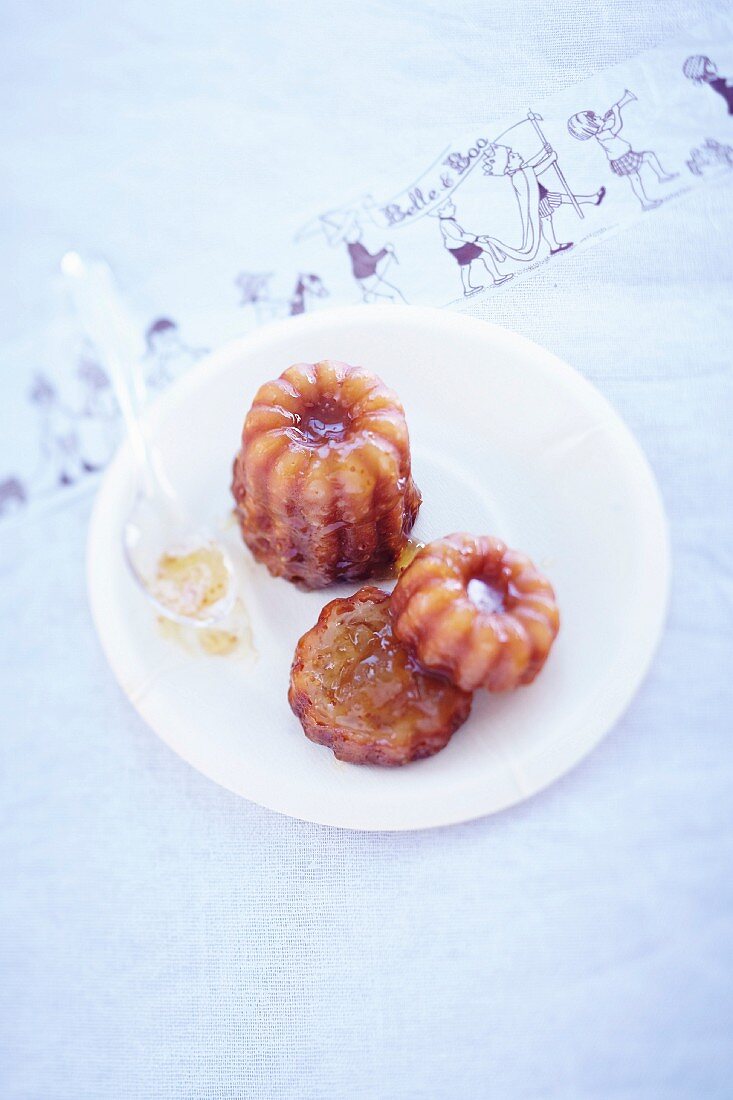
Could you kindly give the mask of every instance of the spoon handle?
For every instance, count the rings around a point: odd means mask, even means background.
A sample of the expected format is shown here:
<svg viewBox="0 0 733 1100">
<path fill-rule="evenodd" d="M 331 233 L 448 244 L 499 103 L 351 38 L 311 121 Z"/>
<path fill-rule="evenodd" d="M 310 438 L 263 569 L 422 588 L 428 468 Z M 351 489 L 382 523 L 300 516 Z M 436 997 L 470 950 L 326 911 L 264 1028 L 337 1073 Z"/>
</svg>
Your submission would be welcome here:
<svg viewBox="0 0 733 1100">
<path fill-rule="evenodd" d="M 147 496 L 154 496 L 158 486 L 158 480 L 141 421 L 141 412 L 145 402 L 145 388 L 141 365 L 143 346 L 133 319 L 127 310 L 117 290 L 111 270 L 105 262 L 84 258 L 75 252 L 67 252 L 61 262 L 61 268 L 84 330 L 99 352 L 111 378 L 117 400 L 122 413 L 142 488 Z"/>
</svg>

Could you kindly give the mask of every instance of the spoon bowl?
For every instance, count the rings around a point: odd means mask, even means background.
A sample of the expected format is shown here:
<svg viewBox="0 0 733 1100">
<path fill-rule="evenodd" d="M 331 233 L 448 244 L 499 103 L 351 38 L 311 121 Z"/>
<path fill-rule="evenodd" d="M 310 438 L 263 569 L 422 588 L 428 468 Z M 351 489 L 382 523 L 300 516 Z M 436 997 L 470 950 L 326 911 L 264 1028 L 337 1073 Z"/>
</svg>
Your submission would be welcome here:
<svg viewBox="0 0 733 1100">
<path fill-rule="evenodd" d="M 225 619 L 232 610 L 236 597 L 234 570 L 229 556 L 210 531 L 202 527 L 195 527 L 166 496 L 153 497 L 139 493 L 123 526 L 122 543 L 125 558 L 132 575 L 158 613 L 184 626 L 211 627 Z M 223 595 L 212 598 L 211 593 L 220 591 L 223 585 Z"/>
<path fill-rule="evenodd" d="M 84 259 L 76 252 L 66 253 L 60 266 L 84 330 L 95 345 L 109 373 L 124 420 L 136 468 L 138 488 L 134 504 L 123 525 L 121 536 L 124 556 L 134 580 L 158 613 L 184 626 L 207 628 L 227 618 L 236 600 L 235 574 L 230 556 L 212 532 L 188 515 L 161 471 L 156 456 L 147 439 L 141 415 L 146 395 L 141 363 L 143 350 L 136 326 L 116 288 L 110 268 L 104 262 Z"/>
</svg>

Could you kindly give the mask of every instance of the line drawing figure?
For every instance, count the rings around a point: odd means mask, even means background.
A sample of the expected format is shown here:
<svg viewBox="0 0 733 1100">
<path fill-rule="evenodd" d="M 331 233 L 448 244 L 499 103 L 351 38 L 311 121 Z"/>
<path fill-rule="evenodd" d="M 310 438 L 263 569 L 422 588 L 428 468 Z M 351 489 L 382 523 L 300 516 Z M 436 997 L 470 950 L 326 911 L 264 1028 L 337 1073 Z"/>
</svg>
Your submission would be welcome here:
<svg viewBox="0 0 733 1100">
<path fill-rule="evenodd" d="M 612 171 L 618 176 L 627 178 L 644 211 L 658 207 L 662 200 L 651 198 L 647 195 L 640 172 L 642 167 L 649 166 L 660 183 L 669 182 L 677 177 L 677 173 L 666 173 L 656 154 L 650 150 L 639 152 L 633 150 L 630 144 L 619 136 L 623 128 L 621 109 L 638 99 L 632 92 L 625 90 L 623 97 L 601 117 L 591 110 L 577 113 L 568 120 L 568 131 L 576 140 L 584 141 L 595 138 L 606 154 Z"/>
<path fill-rule="evenodd" d="M 476 271 L 474 265 L 481 264 L 490 278 L 492 286 L 500 286 L 511 278 L 512 274 L 500 275 L 496 268 L 492 255 L 486 247 L 486 238 L 466 232 L 456 219 L 456 207 L 453 199 L 449 198 L 435 210 L 430 212 L 430 216 L 438 218 L 443 242 L 446 249 L 454 258 L 459 266 L 464 296 L 469 297 L 479 292 L 485 288 L 483 283 L 478 285 L 472 282 L 472 270 Z"/>
<path fill-rule="evenodd" d="M 9 516 L 23 509 L 28 501 L 28 491 L 23 481 L 17 475 L 11 475 L 0 482 L 0 518 Z"/>
<path fill-rule="evenodd" d="M 178 324 L 170 318 L 158 317 L 148 327 L 145 333 L 146 352 L 144 358 L 147 364 L 146 375 L 146 383 L 154 391 L 161 391 L 209 350 L 206 348 L 197 348 L 186 345 L 181 338 Z"/>
<path fill-rule="evenodd" d="M 252 306 L 258 321 L 262 319 L 261 314 L 268 311 L 262 308 L 264 303 L 271 303 L 269 283 L 273 275 L 272 271 L 255 273 L 242 271 L 234 279 L 235 286 L 239 289 L 241 295 L 239 305 L 243 307 Z"/>
<path fill-rule="evenodd" d="M 314 273 L 299 273 L 289 304 L 289 315 L 294 316 L 300 315 L 306 311 L 308 295 L 320 298 L 327 297 L 329 293 L 320 276 Z"/>
<path fill-rule="evenodd" d="M 293 316 L 300 315 L 306 311 L 308 297 L 321 298 L 327 297 L 329 293 L 320 276 L 314 273 L 302 272 L 298 274 L 289 299 L 272 298 L 268 285 L 273 273 L 257 274 L 242 272 L 233 280 L 243 293 L 239 304 L 243 306 L 252 305 L 258 322 L 288 315 Z"/>
<path fill-rule="evenodd" d="M 702 145 L 691 150 L 690 157 L 686 162 L 689 171 L 698 177 L 702 177 L 706 168 L 723 165 L 729 169 L 733 168 L 733 146 L 721 143 L 712 138 L 707 138 Z"/>
<path fill-rule="evenodd" d="M 40 371 L 36 373 L 27 398 L 37 410 L 39 421 L 39 457 L 35 469 L 26 480 L 15 474 L 0 480 L 0 517 L 26 506 L 30 499 L 76 484 L 107 466 L 116 446 L 119 411 L 109 379 L 95 358 L 90 345 L 85 345 L 78 360 L 77 375 L 85 390 L 81 408 L 73 408 L 61 400 L 56 384 Z"/>
<path fill-rule="evenodd" d="M 564 204 L 572 205 L 582 219 L 581 205 L 600 205 L 606 194 L 605 186 L 590 194 L 576 194 L 570 191 L 557 163 L 557 153 L 541 134 L 543 142 L 542 148 L 535 156 L 525 160 L 511 147 L 495 143 L 487 147 L 483 155 L 483 173 L 488 176 L 509 175 L 516 194 L 522 225 L 522 245 L 518 248 L 511 247 L 493 237 L 488 238 L 497 262 L 503 262 L 507 257 L 525 262 L 532 260 L 538 252 L 541 236 L 546 239 L 552 255 L 573 248 L 574 241 L 561 243 L 556 239 L 552 214 Z M 538 177 L 553 167 L 566 190 L 560 191 L 549 190 Z"/>
<path fill-rule="evenodd" d="M 726 103 L 728 115 L 733 115 L 733 85 L 725 78 L 719 76 L 717 66 L 710 58 L 704 55 L 694 55 L 687 58 L 683 66 L 683 74 L 694 83 L 699 85 L 706 84 L 722 97 Z"/>
<path fill-rule="evenodd" d="M 364 302 L 371 302 L 378 299 L 407 302 L 399 288 L 385 278 L 384 273 L 392 263 L 399 262 L 393 247 L 390 243 L 385 244 L 377 253 L 370 253 L 363 243 L 363 228 L 354 210 L 324 215 L 321 219 L 328 243 L 334 246 L 338 244 L 346 244 L 353 277 L 361 292 Z"/>
<path fill-rule="evenodd" d="M 47 377 L 38 372 L 28 397 L 38 410 L 40 423 L 40 450 L 44 473 L 49 473 L 54 486 L 71 486 L 81 479 L 85 472 L 78 431 L 77 416 L 60 401 L 57 389 Z"/>
<path fill-rule="evenodd" d="M 27 480 L 15 473 L 0 480 L 0 517 L 9 515 L 28 504 L 31 499 L 44 496 L 60 488 L 76 485 L 85 478 L 102 470 L 109 462 L 117 445 L 120 413 L 110 380 L 97 359 L 92 345 L 85 341 L 78 357 L 76 374 L 83 387 L 82 405 L 77 408 L 61 400 L 56 384 L 42 372 L 36 373 L 27 398 L 38 411 L 39 423 L 39 458 Z"/>
<path fill-rule="evenodd" d="M 560 197 L 562 201 L 568 201 L 574 208 L 579 218 L 584 220 L 584 214 L 581 208 L 580 197 L 575 195 L 569 186 L 562 170 L 559 165 L 557 155 L 551 144 L 547 140 L 539 124 L 544 118 L 530 109 L 527 113 L 527 119 L 531 124 L 540 143 L 541 148 L 538 155 L 544 151 L 547 163 L 538 170 L 539 164 L 533 166 L 537 176 L 552 167 L 561 187 Z M 517 130 L 520 124 L 516 125 L 503 133 L 502 137 L 512 130 Z M 541 197 L 546 188 L 540 183 Z M 583 196 L 584 200 L 589 196 Z"/>
<path fill-rule="evenodd" d="M 82 465 L 86 472 L 92 473 L 103 469 L 111 459 L 117 443 L 120 412 L 109 377 L 93 355 L 86 349 L 78 360 L 77 375 L 86 390 L 80 412 L 78 427 Z"/>
</svg>

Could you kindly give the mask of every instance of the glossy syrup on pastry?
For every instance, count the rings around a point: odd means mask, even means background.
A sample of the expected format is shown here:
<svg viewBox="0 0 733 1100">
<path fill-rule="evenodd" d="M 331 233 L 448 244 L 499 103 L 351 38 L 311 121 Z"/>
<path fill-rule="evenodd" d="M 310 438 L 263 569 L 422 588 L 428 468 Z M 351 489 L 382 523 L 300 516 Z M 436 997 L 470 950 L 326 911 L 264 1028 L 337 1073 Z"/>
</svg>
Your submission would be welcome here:
<svg viewBox="0 0 733 1100">
<path fill-rule="evenodd" d="M 559 629 L 560 617 L 552 586 L 528 558 L 493 537 L 457 533 L 427 544 L 398 579 L 391 602 L 395 633 L 426 669 L 441 673 L 468 692 L 482 687 L 493 692 L 507 691 L 531 682 L 543 667 Z"/>
<path fill-rule="evenodd" d="M 393 633 L 387 592 L 367 586 L 348 599 L 336 599 L 325 606 L 316 625 L 298 643 L 292 668 L 289 700 L 309 739 L 330 746 L 338 758 L 352 762 L 397 765 L 431 755 L 445 746 L 453 733 L 469 716 L 471 696 L 441 679 L 424 673 Z"/>
<path fill-rule="evenodd" d="M 410 564 L 416 555 L 426 544 L 418 540 L 412 538 L 408 538 L 395 563 L 394 568 L 394 576 L 399 577 Z"/>
<path fill-rule="evenodd" d="M 264 563 L 271 573 L 314 589 L 339 580 L 353 581 L 380 574 L 398 558 L 415 520 L 421 499 L 412 477 L 408 432 L 403 409 L 396 395 L 369 371 L 332 361 L 291 366 L 277 379 L 260 387 L 244 423 L 241 448 L 234 464 L 232 488 L 242 535 L 256 559 Z"/>
</svg>

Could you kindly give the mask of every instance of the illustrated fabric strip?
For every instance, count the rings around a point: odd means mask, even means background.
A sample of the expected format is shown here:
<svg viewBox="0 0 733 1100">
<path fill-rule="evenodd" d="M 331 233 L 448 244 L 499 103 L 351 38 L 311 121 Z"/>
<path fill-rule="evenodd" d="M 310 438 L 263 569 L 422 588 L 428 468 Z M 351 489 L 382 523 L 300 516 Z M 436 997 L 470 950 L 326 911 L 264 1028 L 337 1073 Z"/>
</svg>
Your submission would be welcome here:
<svg viewBox="0 0 733 1100">
<path fill-rule="evenodd" d="M 351 259 L 351 277 L 364 301 L 395 300 L 445 305 L 497 289 L 563 252 L 631 224 L 711 178 L 731 173 L 733 158 L 733 28 L 725 19 L 634 58 L 532 107 L 511 125 L 494 124 L 445 146 L 412 181 L 383 198 L 370 193 L 307 220 L 294 235 L 294 243 L 335 294 L 347 296 L 345 252 Z M 353 258 L 356 250 L 371 257 L 370 277 L 365 280 Z"/>
<path fill-rule="evenodd" d="M 518 118 L 486 123 L 481 130 L 426 151 L 424 166 L 404 166 L 390 194 L 365 193 L 286 226 L 265 223 L 252 237 L 246 268 L 229 248 L 225 231 L 213 261 L 216 285 L 227 270 L 228 297 L 201 313 L 198 303 L 207 280 L 206 257 L 196 257 L 181 297 L 179 271 L 162 267 L 153 277 L 161 312 L 142 321 L 148 388 L 161 392 L 212 346 L 263 322 L 341 303 L 394 301 L 449 306 L 498 292 L 511 292 L 513 285 L 545 263 L 555 264 L 562 279 L 562 254 L 628 227 L 710 180 L 733 176 L 733 20 L 723 19 L 700 27 L 529 107 Z M 0 442 L 0 521 L 24 516 L 29 508 L 70 499 L 92 486 L 110 459 L 120 435 L 120 419 L 108 377 L 93 348 L 76 332 L 44 362 L 30 342 L 5 351 L 21 399 Z"/>
</svg>

